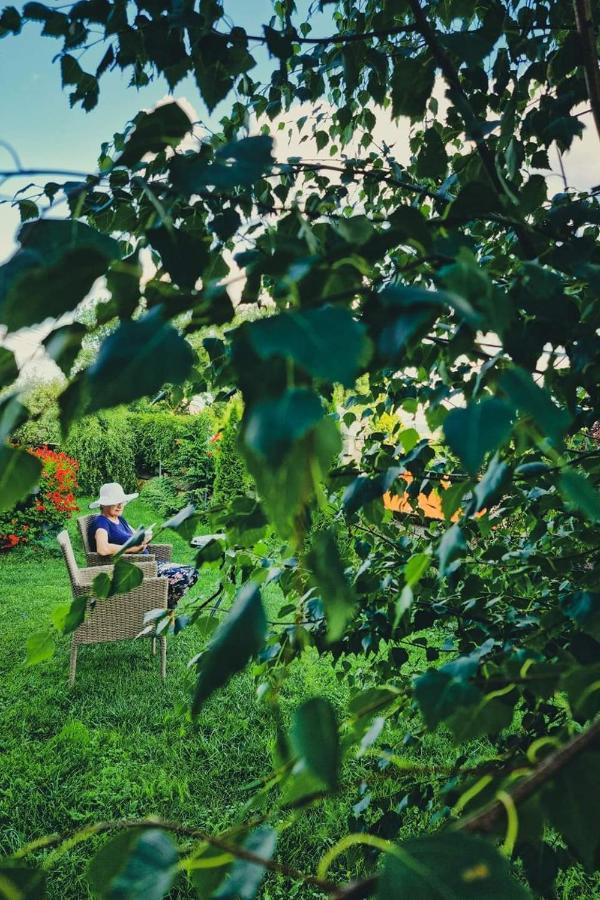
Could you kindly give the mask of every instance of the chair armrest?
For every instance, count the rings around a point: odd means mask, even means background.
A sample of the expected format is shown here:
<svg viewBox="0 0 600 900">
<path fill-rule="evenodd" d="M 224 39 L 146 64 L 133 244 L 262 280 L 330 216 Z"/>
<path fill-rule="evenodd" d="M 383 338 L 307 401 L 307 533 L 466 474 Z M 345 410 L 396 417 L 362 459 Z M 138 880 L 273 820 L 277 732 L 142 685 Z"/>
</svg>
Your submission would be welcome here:
<svg viewBox="0 0 600 900">
<path fill-rule="evenodd" d="M 105 573 L 112 576 L 114 565 L 98 565 L 79 569 L 80 578 L 84 586 L 91 586 L 95 577 L 100 574 Z M 144 576 L 144 583 L 151 578 L 156 578 L 157 574 L 157 563 L 153 560 L 145 560 L 142 562 L 135 561 L 134 563 L 142 572 Z"/>
<path fill-rule="evenodd" d="M 149 577 L 144 579 L 143 583 L 126 594 L 116 594 L 107 601 L 108 602 L 129 598 L 140 599 L 148 603 L 148 610 L 161 607 L 167 609 L 168 591 L 169 582 L 167 578 L 162 577 Z"/>
<path fill-rule="evenodd" d="M 162 544 L 150 543 L 148 546 L 150 553 L 156 558 L 157 562 L 171 562 L 173 549 L 172 544 Z"/>
<path fill-rule="evenodd" d="M 90 552 L 86 554 L 87 566 L 101 566 L 109 564 L 108 560 L 112 557 L 108 556 L 103 556 L 97 553 Z M 147 554 L 140 553 L 138 554 L 124 554 L 124 556 L 128 561 L 135 562 L 141 561 L 142 562 L 152 561 L 156 558 L 151 553 Z"/>
</svg>

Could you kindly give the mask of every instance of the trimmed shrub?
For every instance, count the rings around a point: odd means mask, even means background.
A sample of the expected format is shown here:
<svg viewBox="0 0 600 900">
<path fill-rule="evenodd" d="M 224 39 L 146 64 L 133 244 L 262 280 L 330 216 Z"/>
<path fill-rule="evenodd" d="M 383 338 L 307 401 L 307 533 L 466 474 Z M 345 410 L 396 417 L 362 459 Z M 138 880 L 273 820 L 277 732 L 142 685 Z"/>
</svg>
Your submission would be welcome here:
<svg viewBox="0 0 600 900">
<path fill-rule="evenodd" d="M 30 388 L 23 399 L 24 404 L 33 416 L 16 430 L 12 437 L 18 444 L 27 447 L 40 447 L 49 445 L 58 446 L 61 441 L 61 434 L 59 422 L 59 410 L 57 398 L 63 388 L 63 384 L 57 380 L 46 384 L 38 384 Z"/>
<path fill-rule="evenodd" d="M 245 493 L 252 482 L 240 453 L 238 444 L 240 427 L 240 419 L 237 407 L 233 406 L 226 424 L 222 431 L 217 433 L 214 437 L 215 457 L 215 474 L 213 495 L 212 499 L 213 505 L 225 505 L 233 498 Z"/>
<path fill-rule="evenodd" d="M 182 508 L 182 494 L 176 482 L 170 476 L 163 476 L 154 478 L 146 482 L 142 490 L 142 494 L 144 501 L 165 518 L 170 516 Z"/>
<path fill-rule="evenodd" d="M 166 412 L 129 413 L 129 419 L 135 445 L 135 463 L 138 472 L 148 475 L 166 474 L 173 477 L 186 502 L 190 501 L 201 507 L 211 490 L 214 476 L 214 460 L 208 449 L 210 436 L 213 429 L 212 415 L 208 413 L 189 415 L 177 415 Z"/>
<path fill-rule="evenodd" d="M 134 491 L 137 486 L 134 439 L 126 412 L 122 410 L 114 410 L 85 417 L 73 426 L 64 445 L 64 450 L 79 461 L 79 483 L 81 491 L 86 494 L 96 494 L 103 483 L 116 481 L 122 485 L 125 491 Z"/>
<path fill-rule="evenodd" d="M 132 433 L 135 450 L 135 463 L 137 471 L 146 475 L 158 475 L 160 469 L 169 470 L 168 462 L 172 456 L 176 440 L 180 429 L 177 416 L 166 412 L 145 413 L 129 413 L 128 419 Z"/>
<path fill-rule="evenodd" d="M 77 475 L 78 467 L 77 461 L 64 453 L 54 451 L 46 447 L 28 451 L 40 459 L 43 467 L 38 491 L 20 503 L 10 512 L 0 516 L 0 551 L 7 551 L 19 545 L 38 542 L 46 534 L 54 535 L 66 524 L 72 513 L 79 510 L 74 497 L 78 487 Z"/>
</svg>

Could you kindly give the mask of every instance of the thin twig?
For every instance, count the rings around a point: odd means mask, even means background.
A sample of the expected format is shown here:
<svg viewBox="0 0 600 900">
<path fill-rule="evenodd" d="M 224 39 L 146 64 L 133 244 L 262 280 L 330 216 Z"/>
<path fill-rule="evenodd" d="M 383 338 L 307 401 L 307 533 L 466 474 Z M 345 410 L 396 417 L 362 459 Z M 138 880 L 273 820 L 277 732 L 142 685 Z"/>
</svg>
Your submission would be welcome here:
<svg viewBox="0 0 600 900">
<path fill-rule="evenodd" d="M 516 805 L 523 802 L 535 793 L 549 780 L 557 774 L 578 755 L 593 745 L 600 737 L 600 718 L 585 731 L 579 734 L 554 753 L 545 758 L 533 771 L 530 775 L 521 780 L 509 793 L 512 800 Z M 500 801 L 496 800 L 469 817 L 460 821 L 456 826 L 456 830 L 475 832 L 490 832 L 494 830 L 499 821 L 505 814 L 505 807 Z"/>
<path fill-rule="evenodd" d="M 118 819 L 102 821 L 67 834 L 54 833 L 34 841 L 17 851 L 13 858 L 22 858 L 32 852 L 80 839 L 85 840 L 89 837 L 107 832 L 134 829 L 160 828 L 180 836 L 204 842 L 235 857 L 256 864 L 293 880 L 313 885 L 328 893 L 337 890 L 337 885 L 327 879 L 323 879 L 269 859 L 264 858 L 244 848 L 198 828 L 187 826 L 179 822 L 150 817 L 141 819 Z"/>
</svg>

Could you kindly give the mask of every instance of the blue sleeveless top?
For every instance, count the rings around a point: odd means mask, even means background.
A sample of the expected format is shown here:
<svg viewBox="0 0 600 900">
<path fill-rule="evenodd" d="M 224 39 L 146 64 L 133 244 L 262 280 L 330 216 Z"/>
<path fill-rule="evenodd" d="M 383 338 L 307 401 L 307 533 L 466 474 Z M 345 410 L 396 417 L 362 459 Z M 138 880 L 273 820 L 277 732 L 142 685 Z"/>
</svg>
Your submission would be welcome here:
<svg viewBox="0 0 600 900">
<path fill-rule="evenodd" d="M 108 535 L 108 542 L 112 544 L 123 545 L 129 539 L 133 532 L 133 530 L 124 517 L 120 516 L 118 523 L 114 523 L 108 518 L 102 515 L 97 515 L 92 518 L 88 525 L 88 541 L 92 552 L 97 552 L 95 535 L 98 529 L 102 528 L 106 530 Z"/>
</svg>

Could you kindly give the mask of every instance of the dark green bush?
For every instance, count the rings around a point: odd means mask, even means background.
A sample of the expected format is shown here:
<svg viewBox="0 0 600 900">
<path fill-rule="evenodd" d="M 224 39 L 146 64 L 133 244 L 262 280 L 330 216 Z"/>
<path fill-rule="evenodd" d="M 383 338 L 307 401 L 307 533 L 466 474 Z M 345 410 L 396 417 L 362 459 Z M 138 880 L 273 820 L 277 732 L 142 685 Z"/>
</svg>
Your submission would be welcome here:
<svg viewBox="0 0 600 900">
<path fill-rule="evenodd" d="M 96 494 L 102 483 L 118 481 L 126 491 L 136 491 L 137 483 L 134 436 L 125 410 L 112 410 L 85 417 L 73 426 L 63 446 L 64 450 L 79 462 L 78 482 L 81 492 L 85 494 Z"/>
<path fill-rule="evenodd" d="M 128 417 L 135 446 L 135 463 L 138 473 L 148 475 L 169 475 L 172 489 L 178 492 L 178 509 L 187 502 L 192 502 L 200 509 L 206 506 L 207 500 L 211 495 L 214 476 L 214 459 L 209 449 L 209 440 L 214 429 L 212 416 L 209 411 L 191 415 L 178 415 L 168 412 L 131 412 Z"/>
<path fill-rule="evenodd" d="M 168 476 L 154 477 L 144 484 L 142 491 L 142 495 L 144 500 L 147 504 L 164 518 L 171 516 L 185 505 L 181 492 L 175 480 Z"/>
<path fill-rule="evenodd" d="M 23 400 L 32 417 L 18 428 L 13 435 L 14 440 L 20 445 L 29 447 L 58 446 L 61 439 L 57 398 L 64 386 L 59 380 L 43 384 L 33 385 L 26 393 Z"/>
<path fill-rule="evenodd" d="M 233 405 L 219 440 L 215 442 L 215 470 L 214 487 L 212 499 L 213 505 L 225 505 L 233 498 L 244 493 L 251 482 L 251 479 L 239 450 L 239 439 L 240 419 L 237 406 Z"/>
<path fill-rule="evenodd" d="M 213 467 L 210 456 L 207 455 L 208 441 L 213 429 L 212 418 L 208 412 L 192 415 L 177 415 L 172 413 L 156 411 L 158 412 L 131 412 L 128 417 L 135 445 L 135 461 L 138 472 L 149 475 L 164 473 L 181 476 L 192 476 L 206 481 L 212 477 Z"/>
</svg>

